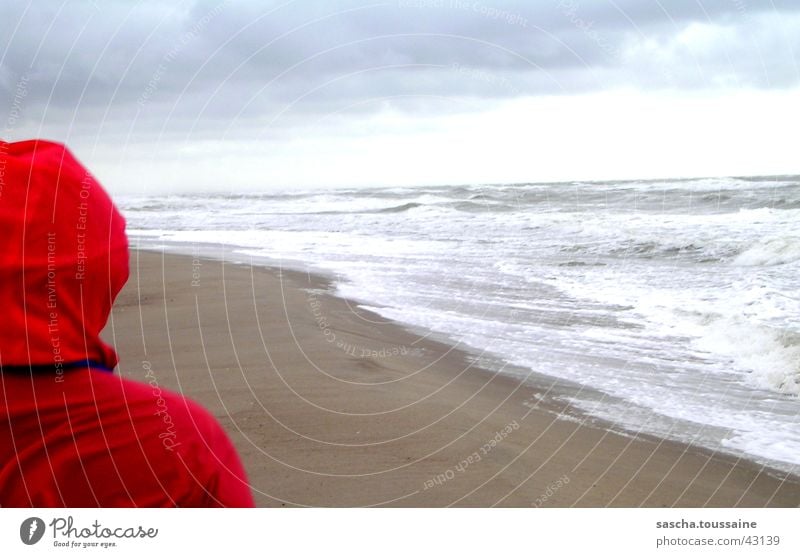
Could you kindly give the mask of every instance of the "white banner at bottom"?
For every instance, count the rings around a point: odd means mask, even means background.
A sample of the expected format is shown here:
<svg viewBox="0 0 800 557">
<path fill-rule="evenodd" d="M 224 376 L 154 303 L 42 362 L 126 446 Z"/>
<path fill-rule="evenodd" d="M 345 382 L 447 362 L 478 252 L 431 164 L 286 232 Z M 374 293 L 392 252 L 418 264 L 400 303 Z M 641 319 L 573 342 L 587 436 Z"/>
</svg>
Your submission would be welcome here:
<svg viewBox="0 0 800 557">
<path fill-rule="evenodd" d="M 204 555 L 298 555 L 353 556 L 480 555 L 557 555 L 616 551 L 624 555 L 763 555 L 767 556 L 800 555 L 799 509 L 361 509 L 174 509 L 100 509 L 0 509 L 0 554 L 14 556 L 59 554 L 120 556 L 171 555 L 189 551 Z"/>
</svg>

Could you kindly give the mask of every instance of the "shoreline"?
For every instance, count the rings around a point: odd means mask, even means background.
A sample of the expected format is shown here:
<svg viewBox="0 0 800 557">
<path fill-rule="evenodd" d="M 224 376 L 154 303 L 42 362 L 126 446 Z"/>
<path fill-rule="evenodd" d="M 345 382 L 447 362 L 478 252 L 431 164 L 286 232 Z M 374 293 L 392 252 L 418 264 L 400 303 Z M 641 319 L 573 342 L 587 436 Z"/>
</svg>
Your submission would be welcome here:
<svg viewBox="0 0 800 557">
<path fill-rule="evenodd" d="M 241 453 L 259 505 L 361 506 L 366 505 L 421 506 L 749 506 L 799 506 L 800 479 L 737 457 L 649 435 L 609 431 L 615 426 L 588 418 L 565 403 L 541 399 L 544 388 L 560 388 L 556 379 L 527 381 L 478 367 L 472 354 L 438 340 L 421 337 L 402 324 L 387 320 L 329 292 L 330 282 L 323 276 L 186 255 L 131 249 L 131 278 L 118 300 L 105 334 L 121 353 L 120 374 L 143 381 L 145 361 L 161 384 L 206 404 L 228 430 Z"/>
</svg>

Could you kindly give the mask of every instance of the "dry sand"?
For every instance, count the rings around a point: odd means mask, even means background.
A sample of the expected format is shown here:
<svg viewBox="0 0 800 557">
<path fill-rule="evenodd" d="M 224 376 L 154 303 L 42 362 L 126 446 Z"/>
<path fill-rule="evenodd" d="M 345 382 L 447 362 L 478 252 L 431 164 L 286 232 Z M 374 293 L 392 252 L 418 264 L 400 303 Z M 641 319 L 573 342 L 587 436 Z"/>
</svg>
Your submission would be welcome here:
<svg viewBox="0 0 800 557">
<path fill-rule="evenodd" d="M 798 479 L 750 462 L 651 437 L 611 433 L 599 423 L 558 417 L 562 411 L 533 383 L 479 369 L 465 352 L 410 331 L 326 292 L 328 283 L 317 275 L 137 250 L 132 251 L 131 279 L 119 298 L 104 336 L 115 344 L 121 355 L 120 374 L 143 381 L 149 364 L 159 383 L 200 401 L 217 416 L 240 450 L 258 504 L 264 506 L 656 506 L 799 506 L 800 494 Z"/>
</svg>

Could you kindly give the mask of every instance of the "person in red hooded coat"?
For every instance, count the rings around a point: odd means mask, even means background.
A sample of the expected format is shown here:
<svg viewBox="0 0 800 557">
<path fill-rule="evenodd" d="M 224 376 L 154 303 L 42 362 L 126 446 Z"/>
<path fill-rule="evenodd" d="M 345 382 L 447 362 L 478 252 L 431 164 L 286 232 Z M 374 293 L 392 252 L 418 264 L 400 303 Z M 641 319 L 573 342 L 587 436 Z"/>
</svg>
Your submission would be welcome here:
<svg viewBox="0 0 800 557">
<path fill-rule="evenodd" d="M 61 144 L 35 140 L 0 145 L 0 507 L 156 507 L 253 506 L 252 494 L 238 454 L 218 422 L 199 404 L 168 391 L 154 392 L 152 386 L 115 376 L 117 353 L 99 338 L 115 298 L 128 278 L 128 247 L 124 220 L 103 188 Z"/>
</svg>

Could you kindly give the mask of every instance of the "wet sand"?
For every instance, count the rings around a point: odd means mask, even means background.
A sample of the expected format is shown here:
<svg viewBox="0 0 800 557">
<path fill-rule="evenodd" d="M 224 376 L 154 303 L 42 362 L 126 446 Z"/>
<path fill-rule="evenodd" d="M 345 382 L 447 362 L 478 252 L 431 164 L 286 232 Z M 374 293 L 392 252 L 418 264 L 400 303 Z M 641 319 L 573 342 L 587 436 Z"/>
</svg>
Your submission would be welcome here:
<svg viewBox="0 0 800 557">
<path fill-rule="evenodd" d="M 548 506 L 749 507 L 800 505 L 799 479 L 752 463 L 687 445 L 639 435 L 611 433 L 602 424 L 577 417 L 569 407 L 559 406 L 536 378 L 527 381 L 481 369 L 465 351 L 414 332 L 329 294 L 327 281 L 321 276 L 133 249 L 131 256 L 131 278 L 118 300 L 104 336 L 117 347 L 121 357 L 120 374 L 141 381 L 151 366 L 160 386 L 171 388 L 206 405 L 228 430 L 242 456 L 259 506 Z"/>
</svg>

